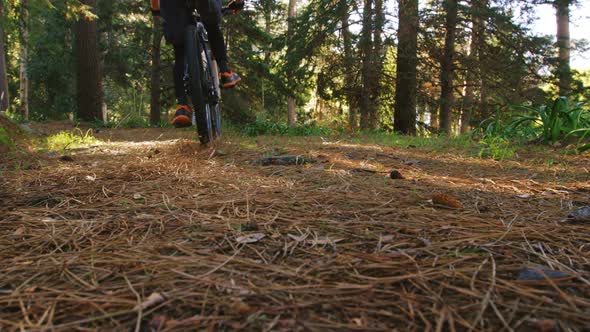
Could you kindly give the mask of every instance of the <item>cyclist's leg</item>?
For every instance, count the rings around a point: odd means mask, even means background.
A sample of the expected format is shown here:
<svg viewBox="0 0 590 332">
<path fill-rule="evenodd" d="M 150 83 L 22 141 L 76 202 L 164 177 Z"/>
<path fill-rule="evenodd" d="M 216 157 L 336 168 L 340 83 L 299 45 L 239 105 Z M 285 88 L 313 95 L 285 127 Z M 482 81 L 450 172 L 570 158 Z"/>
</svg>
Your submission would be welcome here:
<svg viewBox="0 0 590 332">
<path fill-rule="evenodd" d="M 229 72 L 230 70 L 228 64 L 226 46 L 225 46 L 223 33 L 220 26 L 222 14 L 221 9 L 221 4 L 220 0 L 200 0 L 196 2 L 198 6 L 197 10 L 200 14 L 208 34 L 210 47 L 217 62 L 221 72 Z"/>
<path fill-rule="evenodd" d="M 185 56 L 185 50 L 184 45 L 174 45 L 174 50 L 175 60 L 173 70 L 173 75 L 175 87 L 175 96 L 179 105 L 187 105 L 187 99 L 184 87 L 184 78 Z"/>
<path fill-rule="evenodd" d="M 175 86 L 175 95 L 179 105 L 186 105 L 187 103 L 183 80 L 185 61 L 184 36 L 184 31 L 189 22 L 190 18 L 187 13 L 185 0 L 161 0 L 161 15 L 163 19 L 163 24 L 165 39 L 174 46 L 175 61 L 173 69 L 173 74 Z"/>
<path fill-rule="evenodd" d="M 184 78 L 185 56 L 185 49 L 184 44 L 174 45 L 175 61 L 173 71 L 175 90 L 175 95 L 177 99 L 178 105 L 172 121 L 172 124 L 177 127 L 187 127 L 192 125 L 192 120 L 188 106 L 186 93 L 184 87 Z"/>
<path fill-rule="evenodd" d="M 175 45 L 184 45 L 184 34 L 185 28 L 190 22 L 190 13 L 188 13 L 186 6 L 186 0 L 161 0 L 161 14 L 163 21 L 164 34 L 168 43 Z"/>
<path fill-rule="evenodd" d="M 237 73 L 231 71 L 228 64 L 226 47 L 224 41 L 223 33 L 220 26 L 222 14 L 221 7 L 221 0 L 198 0 L 197 3 L 198 7 L 197 9 L 201 15 L 203 22 L 208 33 L 209 43 L 214 56 L 217 62 L 220 72 L 220 80 L 223 88 L 230 88 L 235 86 L 241 79 Z"/>
<path fill-rule="evenodd" d="M 191 21 L 186 9 L 185 0 L 161 0 L 161 13 L 163 20 L 164 35 L 169 43 L 173 44 L 174 48 L 175 60 L 173 70 L 173 74 L 175 89 L 175 94 L 178 104 L 172 123 L 174 125 L 178 127 L 183 127 L 190 126 L 192 123 L 189 109 L 187 105 L 187 98 L 184 87 L 185 50 L 184 43 L 184 31 L 186 26 Z"/>
</svg>

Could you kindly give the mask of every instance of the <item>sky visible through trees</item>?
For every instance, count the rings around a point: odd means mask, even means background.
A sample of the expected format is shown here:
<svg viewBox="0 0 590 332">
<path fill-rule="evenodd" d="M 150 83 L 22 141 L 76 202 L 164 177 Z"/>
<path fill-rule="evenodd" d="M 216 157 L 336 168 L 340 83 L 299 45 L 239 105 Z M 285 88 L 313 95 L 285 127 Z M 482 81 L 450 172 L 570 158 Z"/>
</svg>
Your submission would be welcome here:
<svg viewBox="0 0 590 332">
<path fill-rule="evenodd" d="M 571 12 L 571 18 L 570 31 L 572 39 L 583 39 L 590 40 L 590 1 L 586 0 L 574 6 Z M 546 4 L 544 5 L 539 5 L 536 11 L 538 18 L 534 23 L 532 28 L 534 33 L 545 35 L 554 35 L 556 30 L 555 13 L 555 9 L 550 5 Z M 587 52 L 574 52 L 572 55 L 572 69 L 590 69 L 590 54 Z"/>
<path fill-rule="evenodd" d="M 412 134 L 467 133 L 485 120 L 498 114 L 513 116 L 507 109 L 512 105 L 542 106 L 562 94 L 580 102 L 589 99 L 590 60 L 587 55 L 590 2 L 567 0 L 419 0 L 418 12 L 398 10 L 408 2 L 392 0 L 315 0 L 289 1 L 296 9 L 284 0 L 249 0 L 245 10 L 239 15 L 226 17 L 224 26 L 231 66 L 244 78 L 237 88 L 224 94 L 223 105 L 226 122 L 241 127 L 246 124 L 260 125 L 262 132 L 275 125 L 328 127 L 339 130 L 394 130 Z M 67 118 L 136 126 L 165 125 L 170 111 L 176 108 L 170 71 L 173 60 L 171 46 L 154 40 L 154 26 L 147 0 L 95 1 L 84 7 L 79 0 L 13 0 L 6 2 L 1 15 L 7 69 L 3 71 L 8 83 L 9 113 L 24 120 L 58 120 Z M 570 21 L 562 19 L 562 27 L 569 27 L 571 33 L 556 42 L 557 26 L 555 7 L 564 3 Z M 406 31 L 408 44 L 400 47 L 398 18 L 403 12 L 411 13 L 406 22 L 419 22 L 416 28 Z M 87 39 L 78 21 L 87 16 L 95 18 L 89 24 L 93 33 Z M 97 60 L 81 67 L 82 48 Z M 394 125 L 396 120 L 411 119 L 404 128 Z M 398 89 L 397 84 L 413 84 L 411 90 Z M 79 91 L 85 91 L 96 98 L 85 97 Z M 400 98 L 411 99 L 409 103 L 401 102 Z M 90 85 L 101 91 L 91 92 Z M 408 80 L 397 80 L 404 74 Z"/>
</svg>

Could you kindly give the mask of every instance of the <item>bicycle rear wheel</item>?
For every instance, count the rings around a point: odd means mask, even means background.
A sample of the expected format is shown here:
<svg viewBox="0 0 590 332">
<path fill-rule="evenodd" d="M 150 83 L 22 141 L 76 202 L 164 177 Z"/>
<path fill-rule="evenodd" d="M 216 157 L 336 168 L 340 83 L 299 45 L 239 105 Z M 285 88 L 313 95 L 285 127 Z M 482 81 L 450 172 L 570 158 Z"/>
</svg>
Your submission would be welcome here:
<svg viewBox="0 0 590 332">
<path fill-rule="evenodd" d="M 219 77 L 220 76 L 216 74 L 219 72 L 218 67 L 216 61 L 209 61 L 209 74 L 213 76 L 212 78 L 213 88 L 215 89 L 217 97 L 215 102 L 210 104 L 212 124 L 213 131 L 213 135 L 215 139 L 220 139 L 222 134 L 221 127 L 221 91 Z"/>
<path fill-rule="evenodd" d="M 199 141 L 203 144 L 207 144 L 213 140 L 213 134 L 210 107 L 206 98 L 207 84 L 203 84 L 207 77 L 203 59 L 203 52 L 198 33 L 197 27 L 193 25 L 189 25 L 186 29 L 185 34 L 185 43 L 186 61 L 188 68 L 188 93 L 193 104 L 195 119 Z"/>
</svg>

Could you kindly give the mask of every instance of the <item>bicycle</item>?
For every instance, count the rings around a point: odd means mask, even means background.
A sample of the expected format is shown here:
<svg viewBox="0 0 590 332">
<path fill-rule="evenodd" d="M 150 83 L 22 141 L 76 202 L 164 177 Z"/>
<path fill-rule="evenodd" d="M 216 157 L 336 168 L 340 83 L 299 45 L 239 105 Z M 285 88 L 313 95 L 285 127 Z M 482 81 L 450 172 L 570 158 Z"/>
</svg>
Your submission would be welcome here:
<svg viewBox="0 0 590 332">
<path fill-rule="evenodd" d="M 205 145 L 221 138 L 221 88 L 219 80 L 217 62 L 211 58 L 206 29 L 197 10 L 196 0 L 187 0 L 187 6 L 193 20 L 185 29 L 185 44 L 186 60 L 184 77 L 185 89 L 192 102 L 194 110 L 193 115 L 193 123 L 196 123 L 197 133 L 200 142 Z M 241 10 L 244 3 L 236 4 L 232 1 L 229 5 L 222 7 L 222 15 Z"/>
</svg>

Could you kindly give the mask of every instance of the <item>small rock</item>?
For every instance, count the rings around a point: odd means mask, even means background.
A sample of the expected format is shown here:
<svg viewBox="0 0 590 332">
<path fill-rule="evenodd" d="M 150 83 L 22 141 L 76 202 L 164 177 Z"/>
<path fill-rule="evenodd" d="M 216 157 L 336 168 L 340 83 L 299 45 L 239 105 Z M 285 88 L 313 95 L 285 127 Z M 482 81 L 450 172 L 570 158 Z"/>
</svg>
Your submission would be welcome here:
<svg viewBox="0 0 590 332">
<path fill-rule="evenodd" d="M 237 313 L 240 314 L 246 314 L 252 312 L 253 310 L 251 306 L 239 299 L 237 299 L 232 305 L 232 310 Z"/>
<path fill-rule="evenodd" d="M 259 228 L 257 224 L 249 222 L 250 223 L 241 224 L 240 227 L 240 231 L 244 232 L 253 231 L 257 231 Z"/>
<path fill-rule="evenodd" d="M 311 158 L 300 155 L 285 155 L 283 156 L 270 157 L 258 159 L 252 162 L 253 165 L 264 166 L 277 165 L 281 166 L 296 165 L 302 165 L 314 162 Z"/>
<path fill-rule="evenodd" d="M 150 323 L 150 332 L 162 331 L 166 326 L 166 322 L 167 320 L 166 316 L 160 315 L 154 317 Z"/>
<path fill-rule="evenodd" d="M 405 179 L 405 178 L 400 172 L 396 170 L 392 170 L 390 173 L 390 178 L 393 179 Z"/>
<path fill-rule="evenodd" d="M 254 233 L 256 234 L 251 234 L 243 236 L 238 237 L 236 240 L 236 242 L 243 244 L 255 243 L 260 241 L 261 240 L 266 237 L 266 235 L 262 233 Z"/>
<path fill-rule="evenodd" d="M 528 325 L 534 330 L 532 331 L 544 332 L 548 332 L 555 331 L 557 326 L 557 324 L 555 320 L 547 319 L 532 319 L 534 320 L 529 320 L 527 325 Z"/>
<path fill-rule="evenodd" d="M 25 232 L 26 230 L 24 226 L 21 226 L 15 230 L 14 235 L 17 236 L 22 236 Z"/>
<path fill-rule="evenodd" d="M 421 162 L 418 160 L 407 160 L 402 163 L 405 165 L 411 166 L 414 165 L 418 164 Z"/>
<path fill-rule="evenodd" d="M 545 266 L 533 264 L 534 265 L 528 265 L 523 267 L 519 273 L 517 280 L 522 281 L 540 281 L 548 279 L 554 279 L 571 278 L 572 276 L 571 274 L 559 271 L 552 270 L 551 268 Z"/>
<path fill-rule="evenodd" d="M 577 209 L 578 210 L 573 211 L 567 215 L 567 218 L 563 221 L 568 222 L 590 222 L 590 206 L 586 206 L 582 207 Z"/>
<path fill-rule="evenodd" d="M 64 155 L 60 157 L 61 162 L 62 161 L 69 162 L 74 162 L 74 160 L 72 156 L 66 155 Z"/>
<path fill-rule="evenodd" d="M 363 174 L 367 175 L 368 174 L 376 174 L 377 172 L 377 171 L 369 169 L 361 168 L 355 168 L 350 170 L 351 173 Z"/>
<path fill-rule="evenodd" d="M 368 155 L 355 152 L 349 152 L 351 153 L 346 153 L 345 156 L 347 159 L 354 160 L 364 160 L 368 157 L 366 156 Z"/>
</svg>

